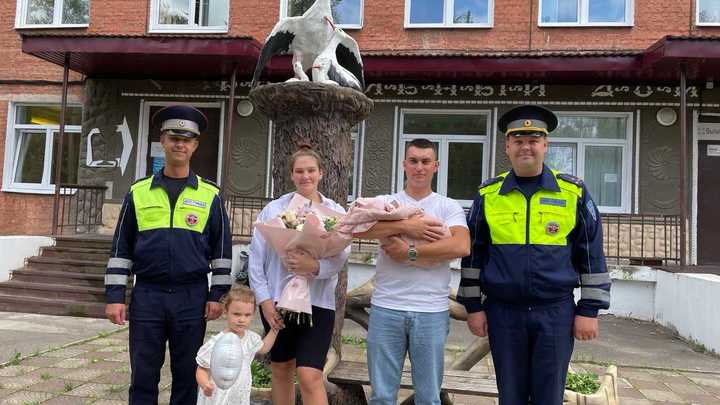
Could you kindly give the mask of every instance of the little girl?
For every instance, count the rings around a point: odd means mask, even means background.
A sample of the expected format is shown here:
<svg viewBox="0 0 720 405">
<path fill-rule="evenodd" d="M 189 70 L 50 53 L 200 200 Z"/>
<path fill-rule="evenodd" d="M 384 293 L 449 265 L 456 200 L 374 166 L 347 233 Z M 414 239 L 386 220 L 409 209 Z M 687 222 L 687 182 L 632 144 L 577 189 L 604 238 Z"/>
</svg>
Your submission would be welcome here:
<svg viewBox="0 0 720 405">
<path fill-rule="evenodd" d="M 264 354 L 270 351 L 277 336 L 277 329 L 271 329 L 263 339 L 256 333 L 248 329 L 254 316 L 255 308 L 255 295 L 248 287 L 240 286 L 230 290 L 223 300 L 223 313 L 227 321 L 226 329 L 214 336 L 199 349 L 196 359 L 197 364 L 196 379 L 199 386 L 197 405 L 224 405 L 229 404 L 246 405 L 250 403 L 250 398 L 252 379 L 250 364 L 256 353 Z M 217 341 L 228 333 L 234 333 L 240 338 L 242 355 L 241 368 L 237 378 L 231 387 L 224 390 L 216 387 L 211 378 L 210 367 L 213 349 Z"/>
</svg>

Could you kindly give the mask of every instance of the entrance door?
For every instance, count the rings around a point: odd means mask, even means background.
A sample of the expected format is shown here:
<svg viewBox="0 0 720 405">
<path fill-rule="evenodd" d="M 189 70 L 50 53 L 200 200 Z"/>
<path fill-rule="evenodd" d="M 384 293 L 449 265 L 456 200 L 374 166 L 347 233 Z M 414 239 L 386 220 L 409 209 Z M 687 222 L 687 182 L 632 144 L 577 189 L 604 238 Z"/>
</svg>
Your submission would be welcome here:
<svg viewBox="0 0 720 405">
<path fill-rule="evenodd" d="M 208 119 L 208 129 L 199 137 L 200 143 L 191 160 L 191 169 L 197 174 L 204 178 L 215 182 L 217 181 L 219 140 L 221 119 L 221 109 L 218 107 L 196 107 L 205 114 Z M 162 151 L 159 144 L 160 138 L 159 126 L 153 128 L 150 123 L 149 127 L 148 152 L 146 156 L 146 176 L 151 175 L 163 165 Z M 151 105 L 148 117 L 151 118 L 156 112 L 165 106 Z"/>
<path fill-rule="evenodd" d="M 698 190 L 697 194 L 698 204 L 698 218 L 697 222 L 698 240 L 698 264 L 703 265 L 713 264 L 720 265 L 720 226 L 720 212 L 717 208 L 720 197 L 720 141 L 698 141 Z"/>
</svg>

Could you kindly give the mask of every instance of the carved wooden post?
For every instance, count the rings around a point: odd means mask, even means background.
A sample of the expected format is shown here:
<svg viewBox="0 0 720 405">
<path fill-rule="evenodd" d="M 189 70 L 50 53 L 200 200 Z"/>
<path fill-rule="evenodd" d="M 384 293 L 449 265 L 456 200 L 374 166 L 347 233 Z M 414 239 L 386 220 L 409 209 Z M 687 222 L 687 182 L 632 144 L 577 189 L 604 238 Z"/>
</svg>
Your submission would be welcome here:
<svg viewBox="0 0 720 405">
<path fill-rule="evenodd" d="M 310 82 L 291 82 L 271 84 L 258 87 L 250 92 L 250 99 L 259 110 L 273 121 L 273 150 L 272 157 L 274 196 L 279 196 L 294 189 L 290 176 L 289 158 L 300 146 L 310 146 L 323 158 L 323 177 L 319 186 L 320 192 L 339 203 L 345 205 L 348 194 L 347 184 L 352 162 L 352 154 L 350 130 L 355 125 L 366 118 L 373 107 L 373 102 L 367 96 L 353 89 Z M 332 345 L 335 355 L 330 354 L 327 369 L 332 368 L 341 358 L 341 336 L 344 319 L 347 288 L 347 266 L 340 272 L 336 292 L 336 307 L 335 324 Z M 364 402 L 364 393 L 361 400 L 362 388 L 357 393 L 342 388 L 329 391 L 330 401 L 336 404 L 351 404 Z"/>
</svg>

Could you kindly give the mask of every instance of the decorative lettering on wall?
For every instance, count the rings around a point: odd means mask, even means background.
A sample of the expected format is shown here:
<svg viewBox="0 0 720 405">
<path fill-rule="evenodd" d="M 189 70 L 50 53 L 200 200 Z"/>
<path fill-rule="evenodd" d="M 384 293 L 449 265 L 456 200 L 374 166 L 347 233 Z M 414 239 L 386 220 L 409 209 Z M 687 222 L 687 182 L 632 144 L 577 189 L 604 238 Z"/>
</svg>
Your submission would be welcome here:
<svg viewBox="0 0 720 405">
<path fill-rule="evenodd" d="M 398 83 L 393 84 L 371 83 L 366 86 L 365 94 L 371 97 L 419 96 L 423 93 L 429 96 L 444 97 L 474 97 L 478 98 L 501 97 L 525 97 L 546 98 L 546 84 L 530 84 L 492 85 L 476 84 L 462 85 L 437 83 L 433 84 L 421 84 L 417 85 Z M 635 86 L 625 85 L 614 85 L 608 84 L 596 86 L 588 95 L 592 98 L 636 97 L 643 99 L 653 96 L 680 97 L 680 87 L 640 85 Z M 700 95 L 698 88 L 694 86 L 688 86 L 686 93 L 689 98 L 696 98 Z M 221 92 L 227 92 L 230 88 L 230 81 L 221 81 L 219 87 Z M 249 81 L 236 83 L 236 88 L 249 88 L 251 83 Z M 270 82 L 261 82 L 265 84 Z"/>
<path fill-rule="evenodd" d="M 610 98 L 627 95 L 632 95 L 641 98 L 647 98 L 651 96 L 660 94 L 677 97 L 680 97 L 680 87 L 660 86 L 651 86 L 647 85 L 637 86 L 624 86 L 600 85 L 595 88 L 591 94 L 591 97 L 596 98 Z M 691 98 L 698 98 L 698 90 L 695 86 L 691 86 L 686 89 L 686 95 Z"/>
<path fill-rule="evenodd" d="M 371 83 L 366 88 L 365 93 L 371 97 L 394 96 L 409 96 L 418 95 L 420 91 L 429 92 L 434 96 L 443 97 L 454 97 L 463 96 L 482 97 L 503 96 L 546 97 L 546 86 L 533 84 L 515 85 L 483 85 L 479 84 L 471 85 L 454 85 L 432 84 L 419 85 L 391 84 Z"/>
</svg>

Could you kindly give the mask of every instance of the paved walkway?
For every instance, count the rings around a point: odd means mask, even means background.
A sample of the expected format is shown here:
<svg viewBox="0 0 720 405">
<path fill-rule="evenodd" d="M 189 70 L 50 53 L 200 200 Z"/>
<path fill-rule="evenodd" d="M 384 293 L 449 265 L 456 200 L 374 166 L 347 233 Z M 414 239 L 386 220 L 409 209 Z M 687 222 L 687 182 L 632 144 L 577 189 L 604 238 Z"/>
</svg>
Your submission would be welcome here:
<svg viewBox="0 0 720 405">
<path fill-rule="evenodd" d="M 116 328 L 104 320 L 9 313 L 0 313 L 0 356 L 0 404 L 126 404 L 129 375 L 126 328 Z M 602 372 L 604 367 L 595 363 L 612 362 L 619 365 L 621 405 L 668 404 L 720 404 L 720 359 L 697 351 L 655 324 L 611 317 L 601 319 L 602 337 L 597 342 L 577 344 L 572 367 L 576 370 Z M 453 322 L 446 359 L 451 362 L 469 337 L 463 323 Z M 365 351 L 362 339 L 347 339 L 354 342 L 344 346 L 344 356 L 349 360 L 365 361 Z M 457 395 L 454 404 L 496 404 L 495 400 Z M 160 402 L 167 403 L 169 399 L 169 371 L 167 367 L 162 372 Z M 365 332 L 349 322 L 344 335 L 362 338 Z M 477 370 L 492 373 L 492 360 L 488 358 L 476 366 Z M 209 326 L 210 333 L 223 327 L 223 322 L 213 321 Z M 18 332 L 18 325 L 23 327 L 22 333 Z"/>
</svg>

